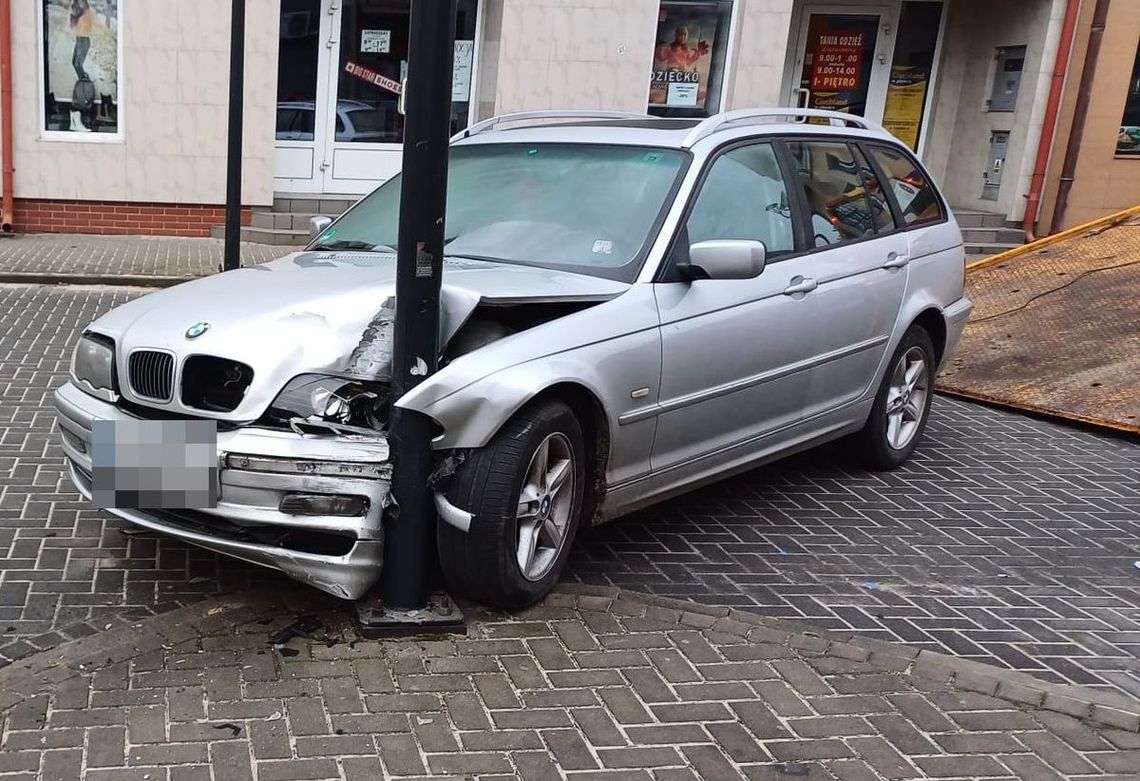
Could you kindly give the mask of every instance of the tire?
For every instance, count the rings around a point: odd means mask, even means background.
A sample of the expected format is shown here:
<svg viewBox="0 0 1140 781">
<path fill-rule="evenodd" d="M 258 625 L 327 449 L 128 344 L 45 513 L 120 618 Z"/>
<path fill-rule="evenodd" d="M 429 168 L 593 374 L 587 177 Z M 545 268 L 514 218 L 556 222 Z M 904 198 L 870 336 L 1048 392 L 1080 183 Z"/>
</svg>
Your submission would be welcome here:
<svg viewBox="0 0 1140 781">
<path fill-rule="evenodd" d="M 921 326 L 911 325 L 889 361 L 865 427 L 848 439 L 849 454 L 856 463 L 874 471 L 889 471 L 897 468 L 908 460 L 921 438 L 926 426 L 933 397 L 936 362 L 933 344 L 929 334 Z M 907 368 L 914 370 L 918 359 L 924 363 L 911 383 L 906 382 L 904 375 Z M 898 388 L 910 386 L 905 395 L 900 396 Z M 892 414 L 887 408 L 902 404 Z"/>
<path fill-rule="evenodd" d="M 582 512 L 586 475 L 584 460 L 586 449 L 581 426 L 568 405 L 551 400 L 527 407 L 511 418 L 488 445 L 474 452 L 459 468 L 446 492 L 450 502 L 474 515 L 468 533 L 441 521 L 436 528 L 442 576 L 452 592 L 491 608 L 518 609 L 536 603 L 552 590 L 563 572 Z M 544 448 L 548 456 L 546 488 L 539 485 L 539 462 Z M 560 487 L 554 488 L 557 464 L 562 464 Z M 524 485 L 527 490 L 526 512 L 522 511 Z M 523 547 L 533 539 L 536 545 Z"/>
</svg>

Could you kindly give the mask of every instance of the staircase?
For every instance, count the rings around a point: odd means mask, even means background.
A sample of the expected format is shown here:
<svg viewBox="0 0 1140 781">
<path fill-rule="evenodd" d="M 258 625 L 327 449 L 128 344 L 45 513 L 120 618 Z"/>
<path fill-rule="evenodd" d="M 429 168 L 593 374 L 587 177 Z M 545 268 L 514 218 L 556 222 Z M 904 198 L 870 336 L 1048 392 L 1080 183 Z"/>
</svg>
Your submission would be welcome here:
<svg viewBox="0 0 1140 781">
<path fill-rule="evenodd" d="M 1007 221 L 1005 215 L 971 210 L 955 210 L 954 213 L 962 230 L 965 246 L 965 253 L 969 256 L 991 256 L 1025 244 L 1025 235 L 1022 229 Z"/>
<path fill-rule="evenodd" d="M 359 199 L 355 197 L 341 196 L 301 197 L 282 195 L 274 198 L 272 208 L 255 207 L 252 212 L 250 225 L 241 227 L 241 241 L 279 246 L 294 247 L 303 246 L 309 242 L 309 222 L 312 216 L 322 215 L 332 217 L 338 216 Z M 224 225 L 212 226 L 211 235 L 215 238 L 224 238 L 225 232 Z"/>
</svg>

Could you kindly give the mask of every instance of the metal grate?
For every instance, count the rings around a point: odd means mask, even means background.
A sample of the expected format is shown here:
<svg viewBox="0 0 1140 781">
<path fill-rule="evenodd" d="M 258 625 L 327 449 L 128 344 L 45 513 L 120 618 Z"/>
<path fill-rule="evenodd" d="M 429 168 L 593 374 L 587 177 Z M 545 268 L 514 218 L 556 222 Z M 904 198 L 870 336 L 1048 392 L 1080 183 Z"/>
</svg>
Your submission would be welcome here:
<svg viewBox="0 0 1140 781">
<path fill-rule="evenodd" d="M 168 353 L 149 350 L 141 350 L 131 353 L 128 364 L 130 387 L 137 396 L 158 401 L 167 402 L 171 400 L 173 393 L 174 357 Z"/>
</svg>

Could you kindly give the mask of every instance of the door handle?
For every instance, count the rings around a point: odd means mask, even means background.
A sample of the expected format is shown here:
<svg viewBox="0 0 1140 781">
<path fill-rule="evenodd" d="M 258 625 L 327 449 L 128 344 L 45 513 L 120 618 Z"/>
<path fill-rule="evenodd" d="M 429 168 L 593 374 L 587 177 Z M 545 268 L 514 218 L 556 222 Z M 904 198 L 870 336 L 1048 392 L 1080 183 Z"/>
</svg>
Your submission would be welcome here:
<svg viewBox="0 0 1140 781">
<path fill-rule="evenodd" d="M 783 292 L 784 295 L 795 296 L 793 295 L 805 294 L 814 290 L 818 287 L 816 280 L 799 276 L 795 276 L 791 281 L 791 285 L 786 288 Z"/>
<path fill-rule="evenodd" d="M 895 252 L 891 252 L 888 256 L 886 261 L 882 265 L 882 269 L 899 269 L 904 267 L 909 263 L 910 259 L 908 255 L 900 255 Z"/>
</svg>

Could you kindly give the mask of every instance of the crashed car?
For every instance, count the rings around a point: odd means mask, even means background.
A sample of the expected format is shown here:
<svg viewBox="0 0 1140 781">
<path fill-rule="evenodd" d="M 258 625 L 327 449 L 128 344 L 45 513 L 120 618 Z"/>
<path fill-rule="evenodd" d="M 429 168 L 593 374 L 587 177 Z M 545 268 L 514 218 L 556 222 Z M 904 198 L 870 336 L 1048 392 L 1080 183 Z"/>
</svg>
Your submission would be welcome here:
<svg viewBox="0 0 1140 781">
<path fill-rule="evenodd" d="M 217 501 L 174 507 L 137 500 L 108 509 L 130 523 L 274 569 L 343 598 L 360 598 L 379 578 L 391 470 L 386 428 L 392 406 L 416 411 L 434 420 L 439 467 L 433 478 L 440 566 L 451 590 L 489 605 L 519 608 L 550 591 L 566 565 L 570 543 L 581 529 L 796 451 L 844 437 L 843 451 L 873 469 L 895 469 L 912 454 L 928 420 L 937 368 L 954 349 L 972 307 L 964 295 L 963 242 L 956 220 L 919 161 L 885 130 L 857 117 L 812 110 L 765 109 L 689 121 L 583 111 L 509 115 L 474 125 L 453 142 L 450 164 L 438 371 L 399 399 L 390 395 L 400 178 L 383 185 L 331 224 L 317 221 L 309 247 L 270 263 L 202 279 L 132 300 L 83 329 L 68 382 L 54 395 L 71 476 L 82 495 L 93 496 L 101 447 L 91 431 L 142 421 L 207 421 L 216 427 Z"/>
</svg>

